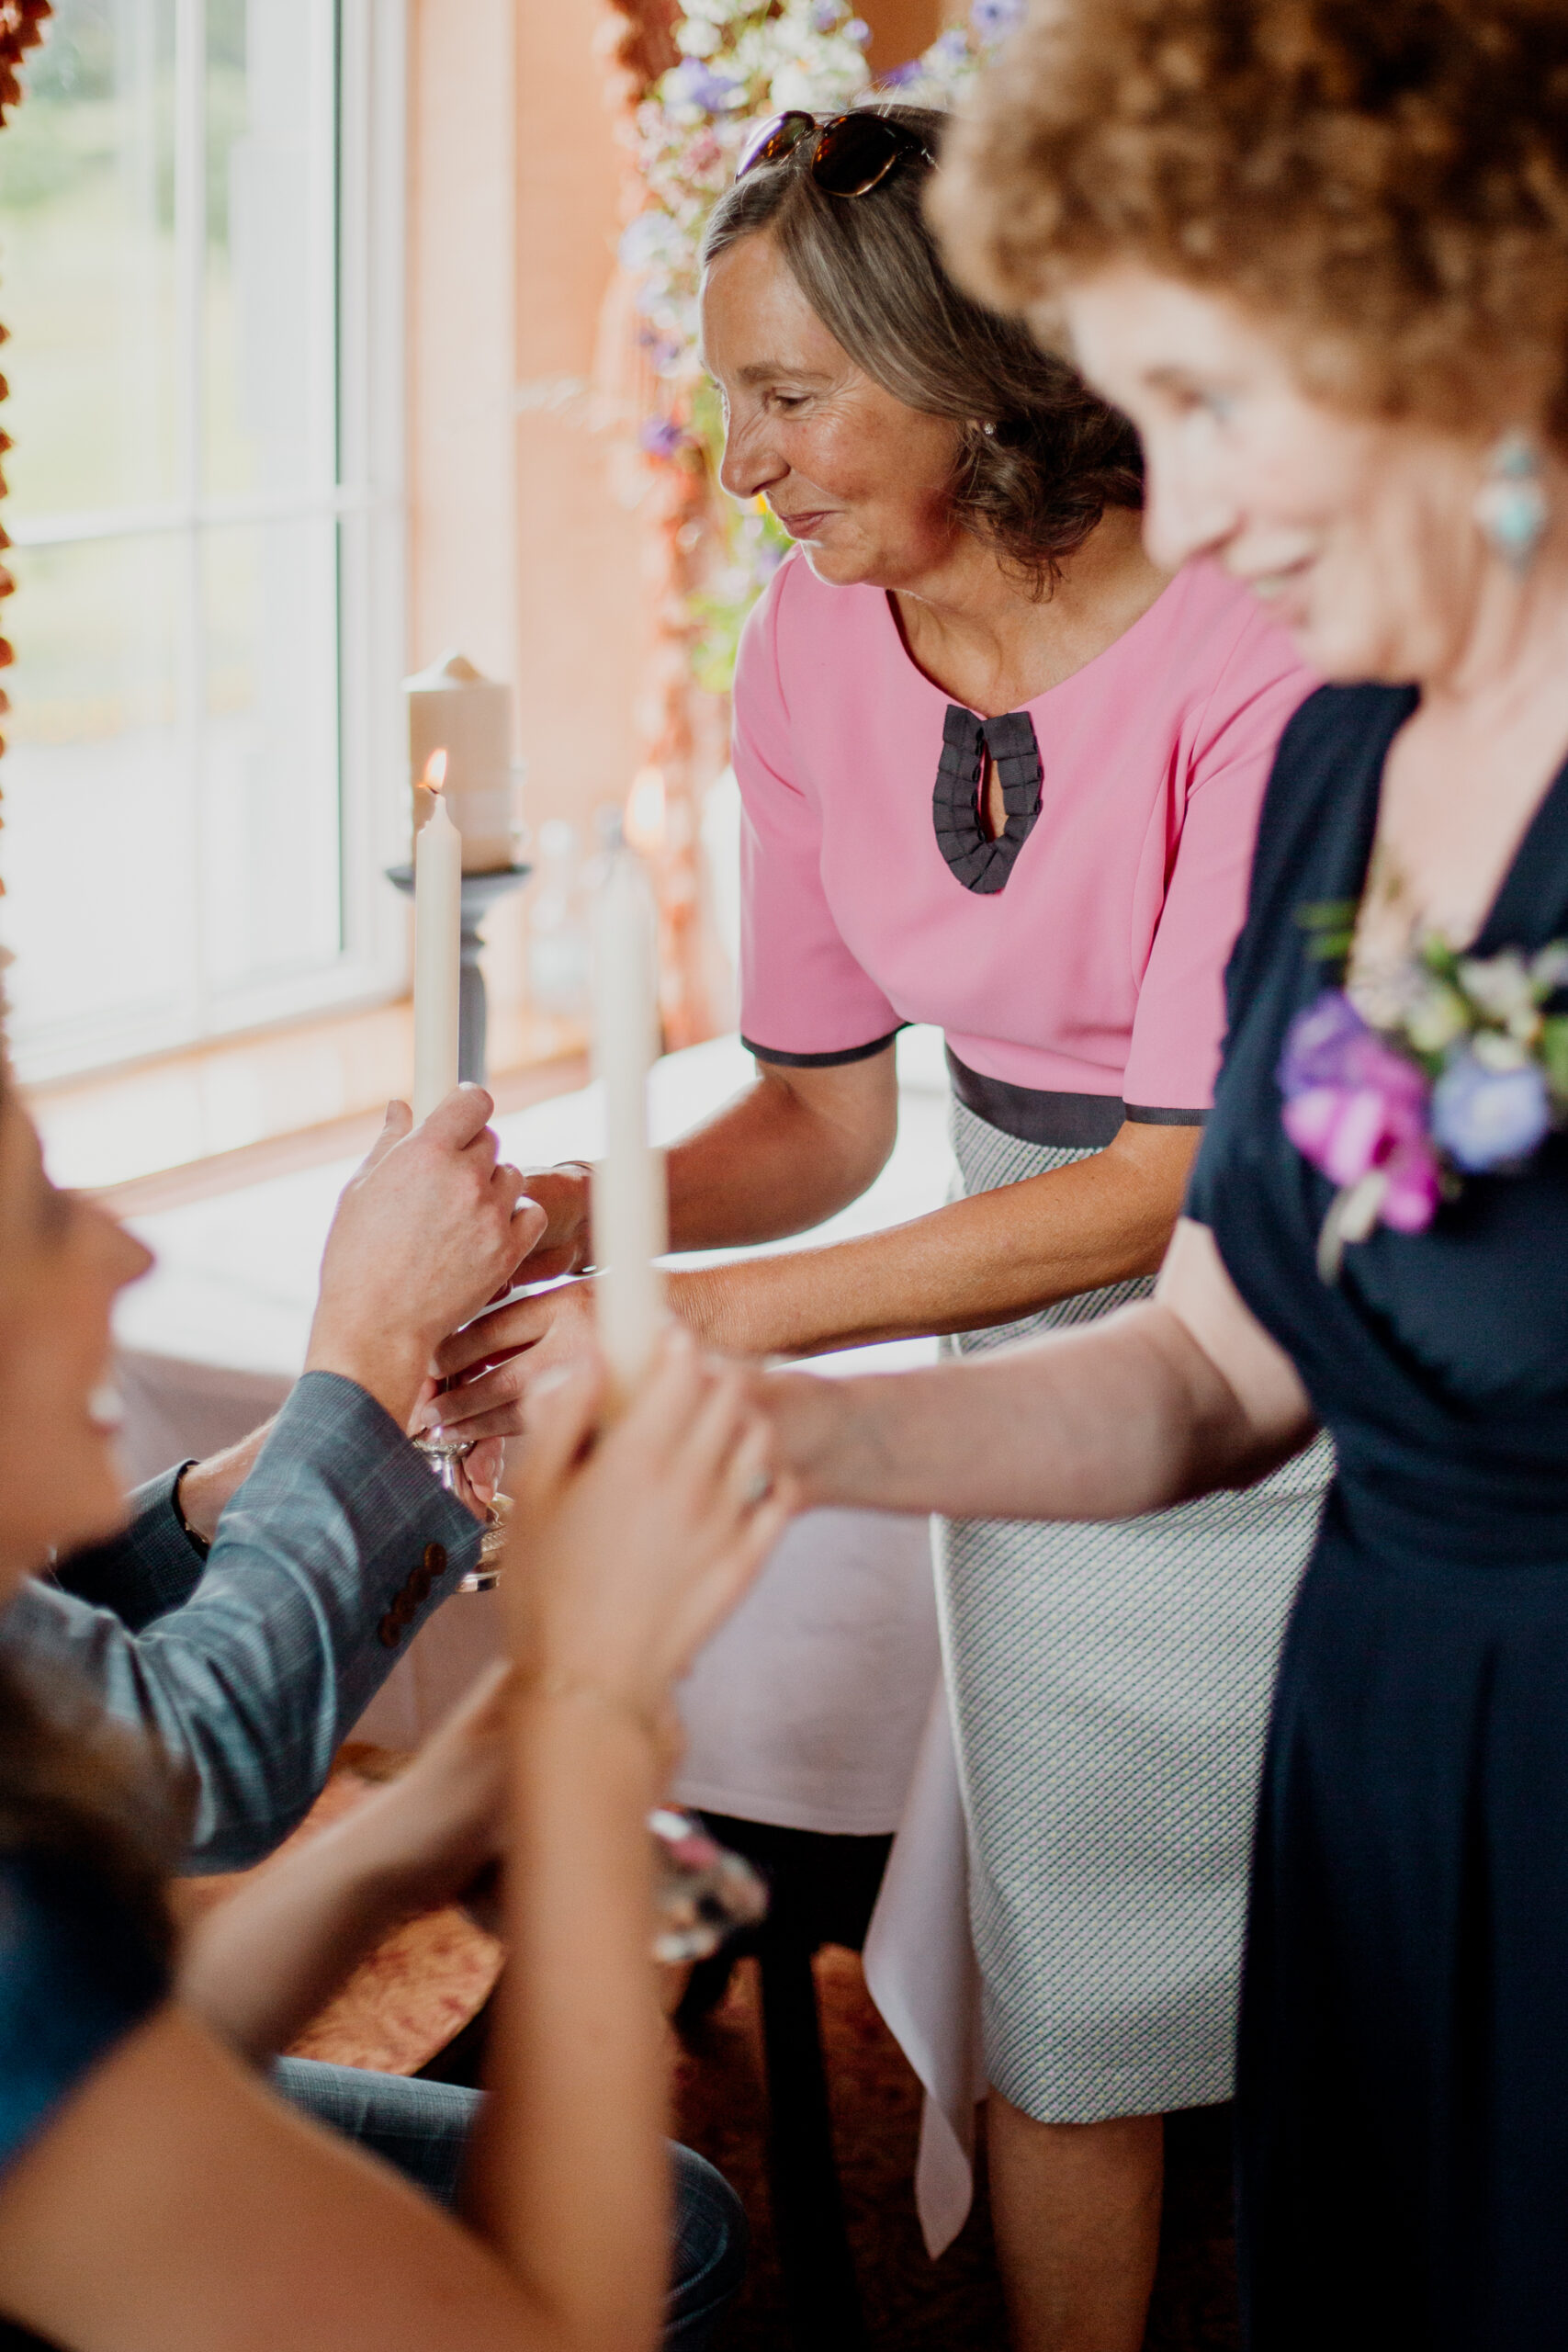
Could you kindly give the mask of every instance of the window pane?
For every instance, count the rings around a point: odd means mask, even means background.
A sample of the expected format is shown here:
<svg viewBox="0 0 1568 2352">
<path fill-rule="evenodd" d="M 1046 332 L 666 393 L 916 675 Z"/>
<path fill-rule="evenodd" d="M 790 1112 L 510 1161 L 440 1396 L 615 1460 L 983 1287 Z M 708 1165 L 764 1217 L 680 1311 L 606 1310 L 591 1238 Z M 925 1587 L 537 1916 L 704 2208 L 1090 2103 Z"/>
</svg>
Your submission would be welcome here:
<svg viewBox="0 0 1568 2352">
<path fill-rule="evenodd" d="M 18 961 L 7 978 L 23 1069 L 38 1068 L 61 1032 L 85 1020 L 109 1053 L 120 1030 L 136 1023 L 173 1024 L 184 1012 L 192 962 L 190 831 L 176 714 L 175 636 L 180 543 L 164 537 L 20 551 L 15 560 L 20 587 L 6 616 L 19 658 L 6 680 L 14 699 L 4 772 L 6 829 L 0 840 L 6 875 L 5 934 Z"/>
<path fill-rule="evenodd" d="M 215 989 L 231 989 L 280 978 L 331 961 L 341 945 L 336 681 L 336 525 L 325 518 L 211 531 L 204 542 L 207 681 L 203 763 L 208 885 L 204 894 L 209 967 Z"/>
<path fill-rule="evenodd" d="M 0 141 L 0 268 L 12 341 L 6 362 L 13 396 L 5 421 L 17 446 L 7 466 L 15 515 L 24 523 L 31 515 L 165 499 L 175 482 L 173 0 L 59 0 L 43 45 L 27 68 L 28 96 Z"/>
<path fill-rule="evenodd" d="M 332 486 L 335 473 L 333 31 L 333 10 L 321 0 L 209 0 L 206 103 L 208 233 L 206 294 L 206 480 L 209 492 L 288 492 Z"/>
</svg>

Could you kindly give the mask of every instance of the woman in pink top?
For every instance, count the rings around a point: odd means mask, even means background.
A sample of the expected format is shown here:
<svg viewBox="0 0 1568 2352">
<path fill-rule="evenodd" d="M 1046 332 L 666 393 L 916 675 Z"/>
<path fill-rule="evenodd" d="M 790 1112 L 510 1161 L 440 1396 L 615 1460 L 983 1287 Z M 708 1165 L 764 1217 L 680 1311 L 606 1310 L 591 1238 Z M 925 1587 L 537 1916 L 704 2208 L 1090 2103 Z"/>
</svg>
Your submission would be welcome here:
<svg viewBox="0 0 1568 2352">
<path fill-rule="evenodd" d="M 742 1352 L 808 1352 L 933 1330 L 975 1350 L 1143 1296 L 1172 1231 L 1217 1065 L 1224 965 L 1242 912 L 1255 820 L 1277 735 L 1307 685 L 1289 646 L 1217 570 L 1157 572 L 1140 547 L 1138 452 L 1129 428 L 1016 328 L 976 308 L 943 277 L 922 223 L 921 193 L 941 119 L 897 107 L 828 128 L 784 117 L 716 212 L 707 244 L 705 354 L 728 404 L 727 486 L 767 500 L 798 542 L 747 627 L 735 690 L 735 762 L 745 806 L 743 1033 L 758 1060 L 756 1084 L 670 1156 L 671 1236 L 678 1250 L 732 1247 L 807 1229 L 859 1195 L 881 1170 L 897 1131 L 894 1034 L 908 1021 L 946 1031 L 964 1198 L 907 1227 L 843 1245 L 676 1274 L 675 1306 L 711 1343 Z M 1131 2352 L 1141 2342 L 1158 2231 L 1164 2113 L 1227 2098 L 1254 1783 L 1279 1630 L 1316 1519 L 1320 1464 L 1123 1526 L 949 1522 L 942 1535 L 946 1648 L 973 1844 L 972 1921 L 984 1979 L 993 2216 L 1018 2343 Z M 592 1296 L 587 1281 L 500 1311 L 451 1346 L 444 1420 L 504 1430 L 520 1384 L 573 1344 Z M 552 1216 L 540 1275 L 592 1263 L 583 1171 L 529 1177 Z"/>
</svg>

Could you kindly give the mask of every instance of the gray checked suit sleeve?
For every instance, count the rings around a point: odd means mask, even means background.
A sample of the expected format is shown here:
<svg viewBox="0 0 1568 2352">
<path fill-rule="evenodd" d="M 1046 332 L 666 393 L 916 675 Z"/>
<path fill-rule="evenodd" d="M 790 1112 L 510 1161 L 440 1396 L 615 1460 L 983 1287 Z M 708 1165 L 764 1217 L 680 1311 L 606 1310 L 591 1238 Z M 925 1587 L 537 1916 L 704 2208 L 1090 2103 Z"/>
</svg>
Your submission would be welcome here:
<svg viewBox="0 0 1568 2352">
<path fill-rule="evenodd" d="M 349 1380 L 314 1372 L 296 1385 L 254 1469 L 223 1512 L 209 1558 L 188 1597 L 132 1633 L 114 1612 L 40 1582 L 27 1586 L 0 1622 L 0 1644 L 33 1668 L 67 1667 L 88 1684 L 112 1715 L 153 1733 L 197 1782 L 197 1815 L 187 1868 L 202 1873 L 243 1867 L 267 1854 L 304 1815 L 326 1781 L 334 1753 L 422 1623 L 477 1562 L 480 1531 L 381 1408 Z M 151 1543 L 171 1579 L 186 1575 L 156 1518 L 156 1480 L 122 1543 Z"/>
</svg>

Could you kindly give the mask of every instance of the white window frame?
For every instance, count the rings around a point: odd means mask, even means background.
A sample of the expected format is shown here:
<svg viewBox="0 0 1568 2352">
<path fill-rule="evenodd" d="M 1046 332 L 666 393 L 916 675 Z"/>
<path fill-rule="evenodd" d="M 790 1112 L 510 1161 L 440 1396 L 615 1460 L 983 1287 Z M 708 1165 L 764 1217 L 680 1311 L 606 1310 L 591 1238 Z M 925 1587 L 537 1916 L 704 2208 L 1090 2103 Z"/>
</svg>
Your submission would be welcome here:
<svg viewBox="0 0 1568 2352">
<path fill-rule="evenodd" d="M 407 915 L 383 872 L 406 852 L 406 752 L 400 691 L 406 649 L 404 338 L 406 240 L 407 0 L 337 0 L 337 123 L 331 130 L 337 160 L 337 487 L 312 493 L 216 497 L 204 492 L 201 423 L 205 225 L 194 195 L 205 187 L 205 0 L 175 0 L 177 80 L 175 98 L 176 397 L 182 407 L 176 494 L 165 503 L 6 521 L 21 550 L 170 533 L 184 538 L 187 551 L 179 628 L 180 828 L 198 872 L 202 824 L 200 535 L 214 526 L 335 516 L 338 526 L 338 716 L 342 945 L 332 964 L 285 979 L 218 991 L 207 982 L 194 940 L 190 976 L 177 1012 L 155 1023 L 109 1012 L 16 1045 L 19 1075 L 34 1084 L 400 994 L 407 980 Z"/>
</svg>

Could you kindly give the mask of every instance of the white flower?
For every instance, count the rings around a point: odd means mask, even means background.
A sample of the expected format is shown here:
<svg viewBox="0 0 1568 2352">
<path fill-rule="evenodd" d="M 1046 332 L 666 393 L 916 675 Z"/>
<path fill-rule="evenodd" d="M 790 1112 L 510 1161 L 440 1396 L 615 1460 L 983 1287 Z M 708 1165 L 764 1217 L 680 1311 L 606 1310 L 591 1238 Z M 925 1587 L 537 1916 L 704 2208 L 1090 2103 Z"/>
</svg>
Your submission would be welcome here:
<svg viewBox="0 0 1568 2352">
<path fill-rule="evenodd" d="M 1404 1027 L 1412 1044 L 1419 1053 L 1439 1053 L 1469 1029 L 1471 1017 L 1463 1000 L 1454 989 L 1436 978 L 1424 976 L 1404 1012 Z"/>
<path fill-rule="evenodd" d="M 1458 976 L 1461 985 L 1475 1005 L 1497 1021 L 1506 1022 L 1513 1013 L 1535 1001 L 1529 969 L 1517 950 L 1508 949 L 1490 958 L 1462 957 L 1458 964 Z"/>
<path fill-rule="evenodd" d="M 676 45 L 682 54 L 701 58 L 711 57 L 723 44 L 722 31 L 711 20 L 698 17 L 690 17 L 683 19 L 675 29 Z"/>
<path fill-rule="evenodd" d="M 1531 1058 L 1527 1049 L 1517 1038 L 1495 1030 L 1477 1031 L 1472 1039 L 1470 1049 L 1475 1060 L 1489 1071 L 1499 1072 L 1516 1069 L 1527 1066 Z"/>
</svg>

